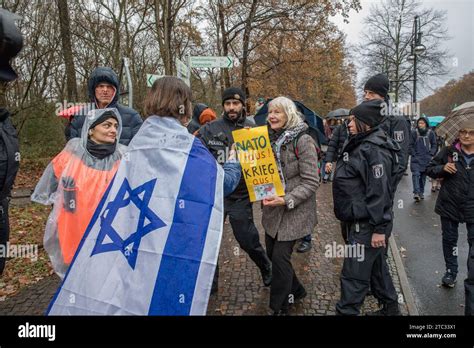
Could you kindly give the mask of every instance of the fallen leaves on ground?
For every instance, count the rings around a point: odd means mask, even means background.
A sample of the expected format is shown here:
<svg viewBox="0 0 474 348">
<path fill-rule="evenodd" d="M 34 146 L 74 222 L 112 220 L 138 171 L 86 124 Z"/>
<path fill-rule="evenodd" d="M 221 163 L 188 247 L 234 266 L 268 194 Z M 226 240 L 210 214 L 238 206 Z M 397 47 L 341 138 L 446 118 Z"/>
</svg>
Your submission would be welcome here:
<svg viewBox="0 0 474 348">
<path fill-rule="evenodd" d="M 7 260 L 6 266 L 0 281 L 0 298 L 9 297 L 15 294 L 23 288 L 31 285 L 50 275 L 52 270 L 49 258 L 43 247 L 43 238 L 45 225 L 51 209 L 52 208 L 32 203 L 25 206 L 11 206 L 9 210 L 10 224 L 10 245 L 25 245 L 34 246 L 33 250 L 37 250 L 37 257 L 31 258 L 15 257 Z"/>
</svg>

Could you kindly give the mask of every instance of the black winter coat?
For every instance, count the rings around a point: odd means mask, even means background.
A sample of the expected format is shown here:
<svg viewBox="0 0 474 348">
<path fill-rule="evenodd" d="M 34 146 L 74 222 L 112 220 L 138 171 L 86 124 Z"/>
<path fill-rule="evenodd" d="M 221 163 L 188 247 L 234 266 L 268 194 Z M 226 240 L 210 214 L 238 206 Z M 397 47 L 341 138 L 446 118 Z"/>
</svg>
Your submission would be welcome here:
<svg viewBox="0 0 474 348">
<path fill-rule="evenodd" d="M 370 235 L 365 242 L 369 241 L 372 233 L 386 234 L 388 239 L 391 230 L 390 225 L 392 221 L 392 204 L 394 193 L 394 174 L 396 166 L 395 161 L 396 155 L 400 150 L 400 146 L 380 128 L 376 128 L 368 132 L 351 137 L 343 149 L 343 153 L 348 155 L 341 156 L 337 161 L 333 187 L 334 211 L 337 218 L 342 221 L 352 223 L 362 223 L 369 224 Z"/>
<path fill-rule="evenodd" d="M 329 163 L 337 161 L 339 155 L 341 154 L 344 144 L 348 137 L 348 132 L 347 127 L 345 123 L 343 123 L 335 128 L 330 138 L 325 156 L 325 161 Z"/>
<path fill-rule="evenodd" d="M 215 157 L 219 164 L 223 165 L 226 161 L 231 147 L 234 142 L 232 131 L 248 127 L 254 127 L 255 125 L 244 117 L 242 117 L 239 121 L 235 122 L 225 116 L 206 124 L 199 129 L 197 136 L 209 150 L 214 157 Z M 249 196 L 244 177 L 242 174 L 239 184 L 232 194 L 226 198 L 235 199 L 248 198 Z"/>
<path fill-rule="evenodd" d="M 435 208 L 435 212 L 439 215 L 461 223 L 474 223 L 474 168 L 468 167 L 466 162 L 460 151 L 460 146 L 457 144 L 442 149 L 431 161 L 427 167 L 426 171 L 427 175 L 433 178 L 442 178 L 443 180 L 440 192 L 439 192 Z M 456 174 L 449 174 L 442 169 L 446 163 L 455 163 L 457 170 Z"/>
<path fill-rule="evenodd" d="M 1 179 L 3 185 L 0 189 L 0 202 L 2 201 L 10 195 L 19 167 L 19 163 L 20 159 L 19 154 L 19 144 L 16 130 L 11 122 L 9 113 L 6 109 L 0 108 L 0 138 L 1 164 L 2 172 L 0 173 Z"/>
<path fill-rule="evenodd" d="M 193 111 L 192 118 L 187 127 L 188 131 L 190 134 L 194 134 L 201 126 L 199 119 L 200 116 L 203 111 L 209 107 L 207 105 L 202 103 L 197 103 L 193 109 Z"/>
<path fill-rule="evenodd" d="M 111 84 L 115 87 L 116 91 L 114 98 L 108 107 L 116 107 L 122 117 L 122 133 L 119 142 L 124 145 L 128 145 L 141 126 L 143 122 L 142 118 L 136 110 L 122 105 L 118 103 L 119 89 L 119 82 L 118 77 L 111 68 L 101 67 L 95 69 L 92 73 L 88 83 L 88 91 L 90 100 L 94 108 L 96 106 L 95 89 L 98 84 L 102 82 L 106 82 Z M 66 127 L 65 134 L 67 140 L 77 137 L 81 137 L 81 133 L 84 122 L 85 115 L 82 112 L 73 116 L 71 123 Z"/>
</svg>

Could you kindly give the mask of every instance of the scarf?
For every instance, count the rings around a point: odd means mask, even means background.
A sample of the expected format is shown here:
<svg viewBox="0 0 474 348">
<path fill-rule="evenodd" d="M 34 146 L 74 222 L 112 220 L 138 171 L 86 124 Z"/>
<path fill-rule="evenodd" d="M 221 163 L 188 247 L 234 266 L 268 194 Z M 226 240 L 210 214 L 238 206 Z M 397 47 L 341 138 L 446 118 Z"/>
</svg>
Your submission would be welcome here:
<svg viewBox="0 0 474 348">
<path fill-rule="evenodd" d="M 272 146 L 277 162 L 278 171 L 284 188 L 286 187 L 284 177 L 282 172 L 281 159 L 281 146 L 288 144 L 294 140 L 300 133 L 306 131 L 308 127 L 304 122 L 302 122 L 296 126 L 292 128 L 287 129 L 280 133 L 277 139 Z"/>
<path fill-rule="evenodd" d="M 99 159 L 103 159 L 111 155 L 115 152 L 116 144 L 116 142 L 115 142 L 111 144 L 98 144 L 94 142 L 90 139 L 88 139 L 87 142 L 87 151 L 93 156 Z"/>
</svg>

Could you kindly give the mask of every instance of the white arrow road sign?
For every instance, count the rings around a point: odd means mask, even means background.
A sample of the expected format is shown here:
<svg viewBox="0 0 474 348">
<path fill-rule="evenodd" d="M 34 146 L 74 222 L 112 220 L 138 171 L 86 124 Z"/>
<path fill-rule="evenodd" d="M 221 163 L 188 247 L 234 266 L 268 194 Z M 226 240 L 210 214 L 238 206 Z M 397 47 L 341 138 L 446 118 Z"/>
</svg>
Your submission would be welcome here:
<svg viewBox="0 0 474 348">
<path fill-rule="evenodd" d="M 233 67 L 234 63 L 234 58 L 227 56 L 190 56 L 190 64 L 192 68 L 229 68 Z"/>
<path fill-rule="evenodd" d="M 155 80 L 159 79 L 159 78 L 163 77 L 163 75 L 147 74 L 147 87 L 152 87 L 153 84 Z"/>
</svg>

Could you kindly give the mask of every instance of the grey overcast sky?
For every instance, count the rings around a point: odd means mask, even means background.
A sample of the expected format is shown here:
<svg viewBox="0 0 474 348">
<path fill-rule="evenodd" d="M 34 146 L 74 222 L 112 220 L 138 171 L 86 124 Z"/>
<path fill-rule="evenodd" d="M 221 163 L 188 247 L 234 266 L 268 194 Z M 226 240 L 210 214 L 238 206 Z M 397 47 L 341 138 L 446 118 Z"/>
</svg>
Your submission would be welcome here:
<svg viewBox="0 0 474 348">
<path fill-rule="evenodd" d="M 433 89 L 441 86 L 451 79 L 458 79 L 464 74 L 474 70 L 474 0 L 421 0 L 422 6 L 447 11 L 447 17 L 446 26 L 451 39 L 444 44 L 453 56 L 453 61 L 450 62 L 451 68 L 451 73 L 447 76 L 433 84 Z M 364 28 L 363 19 L 368 15 L 371 5 L 381 1 L 382 0 L 361 0 L 362 11 L 357 12 L 353 10 L 349 13 L 349 24 L 343 22 L 342 16 L 335 17 L 331 20 L 348 36 L 346 42 L 350 44 L 355 44 L 360 42 L 360 35 Z M 419 99 L 432 94 L 430 90 L 420 91 Z"/>
</svg>

